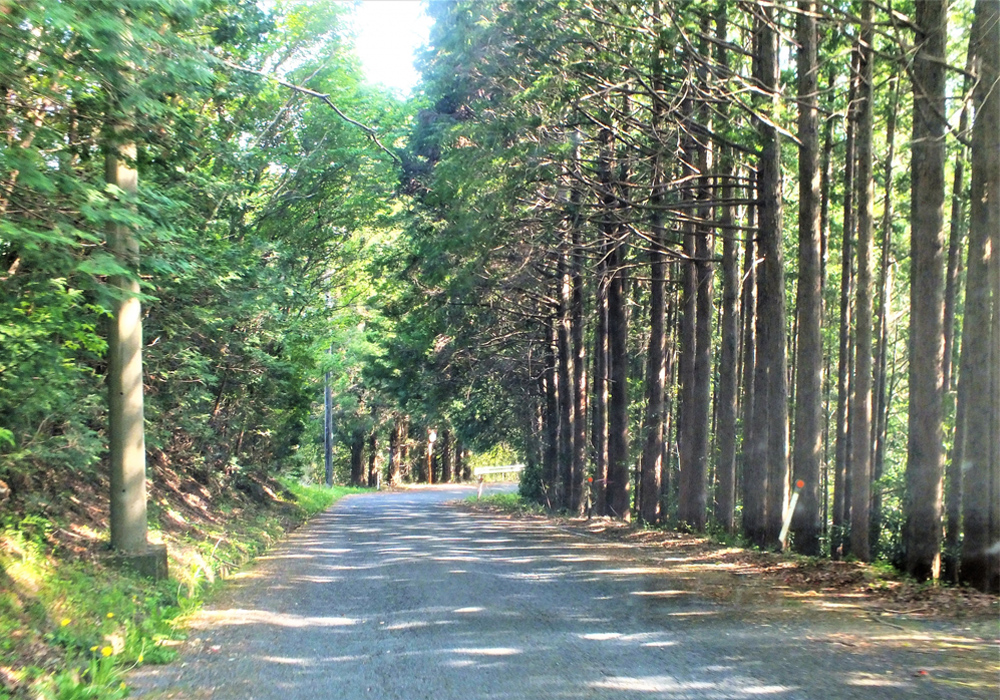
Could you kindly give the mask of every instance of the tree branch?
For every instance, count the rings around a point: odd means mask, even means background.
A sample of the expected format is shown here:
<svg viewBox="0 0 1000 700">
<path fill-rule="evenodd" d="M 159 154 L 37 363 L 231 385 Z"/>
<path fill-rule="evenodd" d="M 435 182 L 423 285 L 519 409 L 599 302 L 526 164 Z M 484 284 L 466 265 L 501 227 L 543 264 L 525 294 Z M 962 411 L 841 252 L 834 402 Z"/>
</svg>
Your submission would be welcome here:
<svg viewBox="0 0 1000 700">
<path fill-rule="evenodd" d="M 369 138 L 383 151 L 387 154 L 398 164 L 402 163 L 401 158 L 395 153 L 382 144 L 375 129 L 349 117 L 345 114 L 334 104 L 329 95 L 292 83 L 277 76 L 233 63 L 223 59 L 217 59 L 229 68 L 243 72 L 260 76 L 273 81 L 282 86 L 305 95 L 321 100 L 335 112 L 340 118 L 364 131 Z"/>
</svg>

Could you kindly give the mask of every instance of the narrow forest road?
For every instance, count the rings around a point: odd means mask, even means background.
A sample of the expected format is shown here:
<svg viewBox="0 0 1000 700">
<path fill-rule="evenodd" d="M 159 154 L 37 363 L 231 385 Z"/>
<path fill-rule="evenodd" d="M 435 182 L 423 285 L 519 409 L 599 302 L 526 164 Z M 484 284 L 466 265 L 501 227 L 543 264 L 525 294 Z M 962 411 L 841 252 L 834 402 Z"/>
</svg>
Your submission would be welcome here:
<svg viewBox="0 0 1000 700">
<path fill-rule="evenodd" d="M 996 667 L 996 646 L 968 646 L 942 623 L 919 632 L 940 639 L 933 647 L 909 645 L 916 631 L 836 613 L 794 612 L 723 604 L 703 599 L 671 580 L 669 561 L 653 567 L 605 544 L 585 539 L 550 523 L 467 512 L 446 502 L 474 492 L 468 487 L 439 487 L 349 497 L 296 533 L 235 582 L 198 617 L 181 658 L 171 666 L 142 668 L 129 677 L 135 694 L 143 697 L 230 700 L 382 699 L 421 700 L 651 698 L 997 698 L 997 686 L 982 682 L 983 665 Z"/>
</svg>

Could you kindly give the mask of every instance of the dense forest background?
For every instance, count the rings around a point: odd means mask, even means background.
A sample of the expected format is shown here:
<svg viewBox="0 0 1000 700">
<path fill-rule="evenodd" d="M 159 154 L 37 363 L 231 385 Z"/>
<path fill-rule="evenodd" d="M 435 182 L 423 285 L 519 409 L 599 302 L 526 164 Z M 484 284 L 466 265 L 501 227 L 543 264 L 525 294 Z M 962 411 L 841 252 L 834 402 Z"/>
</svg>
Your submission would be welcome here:
<svg viewBox="0 0 1000 700">
<path fill-rule="evenodd" d="M 0 476 L 23 513 L 48 507 L 46 484 L 54 474 L 101 480 L 107 471 L 108 320 L 125 297 L 142 302 L 146 448 L 151 480 L 168 467 L 228 489 L 277 473 L 323 481 L 328 463 L 338 479 L 359 483 L 467 479 L 472 459 L 525 460 L 522 493 L 555 509 L 742 535 L 752 545 L 775 548 L 791 494 L 798 493 L 790 546 L 804 554 L 888 560 L 919 579 L 943 577 L 1000 590 L 1000 142 L 1000 5 L 992 0 L 875 2 L 432 2 L 435 27 L 422 61 L 423 90 L 407 101 L 365 83 L 346 28 L 347 4 L 130 1 L 0 3 L 0 257 Z M 109 158 L 139 174 L 135 191 L 112 176 Z M 136 238 L 141 255 L 111 244 L 121 230 Z"/>
</svg>

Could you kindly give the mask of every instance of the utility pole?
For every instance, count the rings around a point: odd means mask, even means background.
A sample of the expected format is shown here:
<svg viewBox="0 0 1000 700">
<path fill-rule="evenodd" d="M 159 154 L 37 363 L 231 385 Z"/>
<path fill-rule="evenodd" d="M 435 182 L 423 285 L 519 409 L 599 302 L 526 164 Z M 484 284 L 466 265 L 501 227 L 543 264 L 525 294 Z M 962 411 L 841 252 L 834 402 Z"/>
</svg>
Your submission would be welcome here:
<svg viewBox="0 0 1000 700">
<path fill-rule="evenodd" d="M 325 483 L 328 488 L 333 486 L 333 464 L 332 460 L 333 438 L 332 397 L 331 373 L 328 369 L 324 376 L 324 446 L 325 468 Z M 326 292 L 326 305 L 328 309 L 332 306 L 330 292 Z M 332 355 L 332 343 L 327 353 Z"/>
<path fill-rule="evenodd" d="M 332 399 L 331 376 L 330 371 L 326 371 L 324 381 L 324 444 L 325 466 L 325 483 L 327 487 L 332 487 L 333 483 L 333 465 L 332 461 L 333 435 Z"/>
<path fill-rule="evenodd" d="M 115 275 L 110 282 L 119 294 L 113 301 L 113 317 L 109 327 L 107 380 L 109 405 L 108 421 L 110 488 L 110 539 L 120 561 L 146 576 L 159 579 L 167 577 L 167 555 L 165 546 L 150 546 L 147 537 L 147 509 L 143 395 L 142 336 L 140 289 L 138 279 L 139 249 L 138 240 L 127 225 L 111 222 L 107 230 L 108 250 L 135 275 Z M 105 163 L 106 183 L 127 194 L 135 194 L 138 184 L 138 174 L 134 166 L 136 147 L 134 142 L 108 144 Z"/>
</svg>

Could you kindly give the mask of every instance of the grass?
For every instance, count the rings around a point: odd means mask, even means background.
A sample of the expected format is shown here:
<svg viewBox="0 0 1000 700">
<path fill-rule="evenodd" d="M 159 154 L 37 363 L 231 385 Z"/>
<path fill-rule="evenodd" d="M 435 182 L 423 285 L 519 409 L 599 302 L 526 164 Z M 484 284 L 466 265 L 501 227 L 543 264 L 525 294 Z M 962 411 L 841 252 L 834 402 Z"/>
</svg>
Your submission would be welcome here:
<svg viewBox="0 0 1000 700">
<path fill-rule="evenodd" d="M 515 493 L 491 494 L 478 499 L 474 495 L 466 498 L 466 502 L 486 509 L 512 514 L 539 514 L 544 512 L 543 506 L 524 500 L 519 494 Z"/>
<path fill-rule="evenodd" d="M 282 485 L 295 496 L 297 505 L 306 512 L 307 518 L 327 510 L 331 505 L 344 496 L 371 491 L 371 489 L 365 488 L 334 485 L 329 488 L 316 485 L 307 485 L 291 479 L 280 479 Z"/>
<path fill-rule="evenodd" d="M 128 694 L 122 675 L 136 665 L 169 663 L 175 655 L 168 642 L 182 637 L 183 620 L 197 610 L 219 581 L 266 550 L 286 532 L 334 503 L 337 499 L 362 489 L 303 485 L 293 481 L 284 481 L 285 494 L 272 507 L 234 507 L 228 516 L 218 509 L 216 522 L 179 535 L 151 530 L 151 539 L 162 539 L 169 546 L 171 579 L 157 583 L 105 565 L 106 533 L 94 533 L 100 539 L 89 556 L 66 558 L 51 534 L 65 525 L 43 517 L 30 516 L 0 524 L 0 700 L 116 700 Z"/>
</svg>

